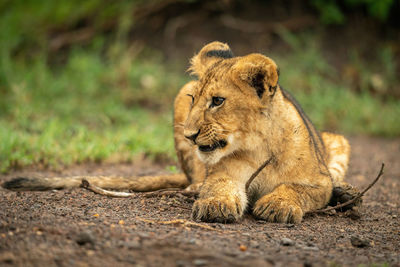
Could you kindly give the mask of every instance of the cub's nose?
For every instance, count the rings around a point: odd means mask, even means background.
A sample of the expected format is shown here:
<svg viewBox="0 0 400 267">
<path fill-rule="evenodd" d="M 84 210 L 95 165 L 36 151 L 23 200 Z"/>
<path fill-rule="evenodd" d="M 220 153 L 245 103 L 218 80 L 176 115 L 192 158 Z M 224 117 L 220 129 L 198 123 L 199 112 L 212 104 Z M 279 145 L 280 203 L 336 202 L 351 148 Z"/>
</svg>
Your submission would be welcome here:
<svg viewBox="0 0 400 267">
<path fill-rule="evenodd" d="M 200 132 L 200 130 L 197 131 L 197 132 L 185 130 L 184 133 L 185 138 L 186 138 L 194 142 L 195 144 L 195 141 L 198 136 Z"/>
</svg>

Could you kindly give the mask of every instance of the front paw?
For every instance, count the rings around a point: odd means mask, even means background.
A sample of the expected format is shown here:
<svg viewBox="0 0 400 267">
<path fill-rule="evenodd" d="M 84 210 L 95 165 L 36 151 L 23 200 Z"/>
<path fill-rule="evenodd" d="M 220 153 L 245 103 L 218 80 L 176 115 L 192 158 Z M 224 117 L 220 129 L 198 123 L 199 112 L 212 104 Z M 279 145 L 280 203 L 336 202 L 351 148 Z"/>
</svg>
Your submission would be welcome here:
<svg viewBox="0 0 400 267">
<path fill-rule="evenodd" d="M 231 223 L 238 220 L 242 216 L 244 208 L 243 208 L 238 197 L 211 197 L 203 199 L 198 199 L 194 204 L 192 210 L 192 216 L 194 220 L 200 220 L 206 222 Z"/>
<path fill-rule="evenodd" d="M 264 196 L 255 203 L 253 211 L 253 215 L 259 219 L 265 220 L 269 222 L 290 223 L 300 223 L 303 216 L 303 212 L 301 208 L 294 200 L 287 198 L 282 197 L 273 193 L 268 195 Z"/>
</svg>

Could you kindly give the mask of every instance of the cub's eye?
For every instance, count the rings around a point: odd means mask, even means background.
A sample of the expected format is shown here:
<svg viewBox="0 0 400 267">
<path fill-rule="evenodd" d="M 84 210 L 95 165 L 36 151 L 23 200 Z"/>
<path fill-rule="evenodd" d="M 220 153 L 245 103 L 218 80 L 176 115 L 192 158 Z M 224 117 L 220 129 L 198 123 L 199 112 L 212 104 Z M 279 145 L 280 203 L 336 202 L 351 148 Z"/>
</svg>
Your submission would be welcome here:
<svg viewBox="0 0 400 267">
<path fill-rule="evenodd" d="M 194 102 L 194 96 L 189 94 L 187 94 L 187 96 L 191 97 L 192 101 L 192 105 Z"/>
<path fill-rule="evenodd" d="M 214 107 L 219 106 L 224 103 L 225 98 L 221 97 L 213 97 L 212 99 L 212 103 L 211 103 L 210 107 Z"/>
</svg>

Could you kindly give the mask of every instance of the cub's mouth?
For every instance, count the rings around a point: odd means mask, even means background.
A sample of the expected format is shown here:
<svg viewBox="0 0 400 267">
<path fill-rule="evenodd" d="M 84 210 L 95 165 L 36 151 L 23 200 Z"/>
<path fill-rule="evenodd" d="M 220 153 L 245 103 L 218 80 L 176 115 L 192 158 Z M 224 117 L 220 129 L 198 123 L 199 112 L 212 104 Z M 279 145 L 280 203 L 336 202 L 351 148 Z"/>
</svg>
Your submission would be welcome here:
<svg viewBox="0 0 400 267">
<path fill-rule="evenodd" d="M 228 143 L 224 140 L 220 140 L 220 141 L 213 143 L 215 144 L 209 145 L 199 145 L 199 150 L 202 152 L 211 152 L 219 148 L 222 148 L 226 146 L 227 144 Z"/>
</svg>

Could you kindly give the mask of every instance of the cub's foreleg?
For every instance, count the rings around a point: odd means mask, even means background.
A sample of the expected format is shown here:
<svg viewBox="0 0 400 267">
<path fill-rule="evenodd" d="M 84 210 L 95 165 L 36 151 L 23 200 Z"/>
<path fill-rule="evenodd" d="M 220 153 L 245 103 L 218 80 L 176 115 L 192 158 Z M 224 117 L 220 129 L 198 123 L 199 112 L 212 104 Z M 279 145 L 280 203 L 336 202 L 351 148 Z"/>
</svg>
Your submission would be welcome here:
<svg viewBox="0 0 400 267">
<path fill-rule="evenodd" d="M 222 172 L 209 175 L 201 188 L 199 199 L 194 204 L 192 211 L 192 219 L 210 222 L 233 222 L 238 220 L 242 216 L 247 204 L 247 199 L 245 189 L 245 182 L 233 178 Z"/>
<path fill-rule="evenodd" d="M 325 185 L 313 185 L 291 184 L 282 184 L 278 186 L 270 193 L 262 197 L 254 204 L 253 213 L 257 218 L 272 222 L 295 223 L 301 222 L 304 214 L 309 211 L 324 207 L 328 202 L 330 198 L 332 190 L 332 184 L 328 183 Z M 321 177 L 321 179 L 326 179 L 326 177 Z"/>
</svg>

